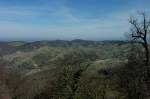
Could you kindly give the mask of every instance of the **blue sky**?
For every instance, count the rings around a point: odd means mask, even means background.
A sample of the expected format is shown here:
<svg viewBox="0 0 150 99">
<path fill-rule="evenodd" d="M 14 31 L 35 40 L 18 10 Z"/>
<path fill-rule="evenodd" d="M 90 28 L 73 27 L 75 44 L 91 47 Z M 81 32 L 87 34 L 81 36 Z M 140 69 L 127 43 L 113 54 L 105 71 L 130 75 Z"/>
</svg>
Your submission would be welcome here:
<svg viewBox="0 0 150 99">
<path fill-rule="evenodd" d="M 150 14 L 150 0 L 0 0 L 0 39 L 2 40 L 6 39 L 19 40 L 30 39 L 45 40 L 50 39 L 48 40 L 55 39 L 89 39 L 94 40 L 117 39 L 122 39 L 124 36 L 125 32 L 128 32 L 130 24 L 129 26 L 128 21 L 128 17 L 138 11 L 145 11 Z"/>
</svg>

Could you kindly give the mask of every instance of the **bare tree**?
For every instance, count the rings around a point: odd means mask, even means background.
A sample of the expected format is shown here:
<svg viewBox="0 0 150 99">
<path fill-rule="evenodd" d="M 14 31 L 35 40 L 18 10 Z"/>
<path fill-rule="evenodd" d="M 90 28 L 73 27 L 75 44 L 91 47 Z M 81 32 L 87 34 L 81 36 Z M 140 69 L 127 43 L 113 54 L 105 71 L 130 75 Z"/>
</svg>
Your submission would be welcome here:
<svg viewBox="0 0 150 99">
<path fill-rule="evenodd" d="M 140 12 L 139 14 L 141 17 L 142 18 L 130 17 L 129 22 L 132 26 L 131 30 L 132 34 L 133 41 L 134 40 L 138 41 L 138 43 L 142 44 L 143 47 L 145 51 L 145 55 L 146 61 L 145 62 L 147 66 L 149 63 L 149 50 L 148 46 L 147 35 L 149 34 L 150 30 L 150 20 L 147 19 L 146 14 L 145 12 Z"/>
<path fill-rule="evenodd" d="M 150 93 L 149 95 L 150 90 L 149 85 L 150 87 L 150 78 L 149 80 L 150 74 L 149 59 L 149 47 L 148 49 L 149 44 L 148 46 L 147 36 L 150 32 L 150 19 L 149 21 L 146 15 L 146 13 L 142 12 L 141 12 L 138 14 L 142 17 L 140 18 L 141 17 L 135 18 L 136 17 L 131 17 L 129 21 L 132 26 L 131 30 L 132 34 L 133 41 L 134 40 L 138 41 L 138 43 L 142 44 L 143 47 L 145 51 L 145 55 L 146 61 L 145 60 L 146 65 L 146 69 L 145 67 L 143 72 L 144 74 L 144 75 L 142 79 L 143 79 L 144 83 L 144 87 L 145 85 L 144 89 L 145 99 L 147 99 L 147 97 L 150 97 Z"/>
</svg>

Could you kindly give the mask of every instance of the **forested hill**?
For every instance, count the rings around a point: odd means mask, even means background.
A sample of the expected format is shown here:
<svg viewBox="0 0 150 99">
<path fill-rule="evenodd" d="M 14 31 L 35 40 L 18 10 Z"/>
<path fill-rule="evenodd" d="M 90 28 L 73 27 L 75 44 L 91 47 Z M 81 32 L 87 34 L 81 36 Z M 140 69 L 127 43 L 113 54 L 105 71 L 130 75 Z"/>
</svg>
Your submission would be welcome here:
<svg viewBox="0 0 150 99">
<path fill-rule="evenodd" d="M 77 39 L 75 40 L 70 41 L 62 40 L 58 40 L 46 41 L 42 41 L 28 42 L 18 41 L 6 42 L 2 42 L 1 40 L 0 45 L 0 54 L 8 54 L 13 53 L 17 51 L 30 51 L 34 49 L 37 49 L 44 46 L 53 47 L 96 47 L 106 45 L 118 44 L 119 45 L 125 44 L 128 42 L 122 41 L 106 41 L 108 40 L 104 41 L 92 41 Z"/>
<path fill-rule="evenodd" d="M 77 39 L 75 40 L 69 41 L 61 40 L 47 41 L 39 41 L 23 44 L 25 45 L 23 45 L 19 47 L 23 47 L 27 48 L 25 47 L 30 48 L 38 48 L 43 46 L 56 47 L 77 47 L 82 46 L 86 47 L 91 46 L 95 47 L 100 45 L 111 44 L 124 44 L 127 42 L 121 41 L 89 41 Z"/>
</svg>

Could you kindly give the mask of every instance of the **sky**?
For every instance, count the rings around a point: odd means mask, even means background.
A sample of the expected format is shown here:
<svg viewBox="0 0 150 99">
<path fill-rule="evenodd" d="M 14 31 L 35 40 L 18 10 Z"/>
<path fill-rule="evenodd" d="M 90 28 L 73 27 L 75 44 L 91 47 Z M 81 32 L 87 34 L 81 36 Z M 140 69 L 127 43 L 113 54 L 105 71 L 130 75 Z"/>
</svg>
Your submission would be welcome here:
<svg viewBox="0 0 150 99">
<path fill-rule="evenodd" d="M 150 14 L 150 0 L 0 0 L 0 40 L 49 40 L 62 39 L 60 40 L 69 39 L 75 39 L 98 40 L 122 39 L 123 39 L 126 32 L 128 32 L 130 25 L 128 21 L 129 16 L 133 15 L 138 11 L 144 11 Z"/>
</svg>

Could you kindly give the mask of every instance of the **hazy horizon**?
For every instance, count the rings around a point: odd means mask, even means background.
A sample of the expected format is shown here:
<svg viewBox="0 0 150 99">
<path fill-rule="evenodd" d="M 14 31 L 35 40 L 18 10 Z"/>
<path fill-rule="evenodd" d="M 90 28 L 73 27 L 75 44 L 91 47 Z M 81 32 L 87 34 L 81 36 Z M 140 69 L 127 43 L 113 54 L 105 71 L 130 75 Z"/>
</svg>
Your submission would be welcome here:
<svg viewBox="0 0 150 99">
<path fill-rule="evenodd" d="M 68 41 L 77 40 L 81 40 L 94 41 L 106 41 L 104 40 L 108 41 L 106 40 L 110 41 L 108 40 L 112 41 L 110 40 L 114 41 L 121 40 L 125 40 L 125 38 L 106 38 L 102 39 L 96 38 L 86 38 L 88 39 L 80 38 L 62 38 L 64 39 L 56 38 L 0 38 L 0 42 L 5 42 L 9 41 L 7 42 L 20 41 L 30 42 L 39 41 L 50 41 L 61 40 Z"/>
<path fill-rule="evenodd" d="M 99 40 L 124 39 L 124 34 L 129 31 L 130 24 L 128 23 L 128 19 L 130 15 L 134 15 L 137 11 L 141 11 L 150 12 L 150 5 L 149 7 L 150 1 L 148 0 L 22 0 L 0 0 L 0 41 L 11 40 L 11 41 L 18 40 L 67 40 L 76 39 L 95 40 Z"/>
</svg>

